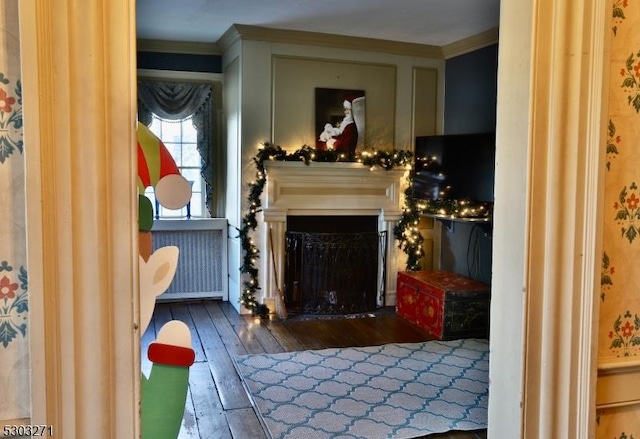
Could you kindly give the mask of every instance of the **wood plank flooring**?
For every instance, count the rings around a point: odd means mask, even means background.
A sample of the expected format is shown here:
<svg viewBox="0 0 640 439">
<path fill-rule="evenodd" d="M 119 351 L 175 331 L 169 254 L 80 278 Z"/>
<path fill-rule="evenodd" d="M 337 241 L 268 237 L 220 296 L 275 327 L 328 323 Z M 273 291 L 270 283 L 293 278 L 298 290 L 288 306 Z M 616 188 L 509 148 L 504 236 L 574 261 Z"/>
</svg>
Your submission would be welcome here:
<svg viewBox="0 0 640 439">
<path fill-rule="evenodd" d="M 367 317 L 347 318 L 319 318 L 313 319 L 298 317 L 278 321 L 239 315 L 229 303 L 213 300 L 169 303 L 160 303 L 156 305 L 152 321 L 142 339 L 142 370 L 147 375 L 151 366 L 146 357 L 147 345 L 155 339 L 158 330 L 169 320 L 176 319 L 185 322 L 191 331 L 193 348 L 196 353 L 195 363 L 191 366 L 186 407 L 179 439 L 267 439 L 232 362 L 232 356 L 255 353 L 274 353 L 299 350 L 376 345 L 390 343 L 405 343 L 429 340 L 428 334 L 405 320 L 396 316 L 393 308 L 384 308 Z M 453 432 L 423 437 L 430 439 L 487 439 L 486 430 L 470 432 Z"/>
</svg>

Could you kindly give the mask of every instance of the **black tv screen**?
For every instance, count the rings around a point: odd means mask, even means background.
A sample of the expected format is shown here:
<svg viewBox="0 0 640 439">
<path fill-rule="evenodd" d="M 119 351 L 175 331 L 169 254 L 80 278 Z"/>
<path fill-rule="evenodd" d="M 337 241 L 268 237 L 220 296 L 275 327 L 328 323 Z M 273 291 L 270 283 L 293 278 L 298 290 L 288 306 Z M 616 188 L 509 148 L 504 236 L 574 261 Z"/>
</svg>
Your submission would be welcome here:
<svg viewBox="0 0 640 439">
<path fill-rule="evenodd" d="M 495 146 L 495 133 L 477 133 L 471 134 L 424 136 L 416 137 L 415 153 L 416 167 L 416 173 L 414 181 L 414 198 L 429 200 L 438 199 L 461 200 L 466 199 L 481 202 L 494 202 Z"/>
</svg>

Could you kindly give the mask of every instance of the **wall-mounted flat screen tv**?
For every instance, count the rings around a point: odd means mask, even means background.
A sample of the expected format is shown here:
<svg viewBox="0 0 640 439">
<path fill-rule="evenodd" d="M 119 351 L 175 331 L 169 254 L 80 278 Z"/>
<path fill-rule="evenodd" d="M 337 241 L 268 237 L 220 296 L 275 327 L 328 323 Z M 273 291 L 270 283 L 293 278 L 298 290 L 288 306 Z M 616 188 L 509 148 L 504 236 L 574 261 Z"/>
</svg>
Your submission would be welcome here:
<svg viewBox="0 0 640 439">
<path fill-rule="evenodd" d="M 414 182 L 414 198 L 429 200 L 438 199 L 461 200 L 466 199 L 481 202 L 494 202 L 495 148 L 495 133 L 476 133 L 474 134 L 442 135 L 416 137 L 415 151 L 416 171 Z"/>
</svg>

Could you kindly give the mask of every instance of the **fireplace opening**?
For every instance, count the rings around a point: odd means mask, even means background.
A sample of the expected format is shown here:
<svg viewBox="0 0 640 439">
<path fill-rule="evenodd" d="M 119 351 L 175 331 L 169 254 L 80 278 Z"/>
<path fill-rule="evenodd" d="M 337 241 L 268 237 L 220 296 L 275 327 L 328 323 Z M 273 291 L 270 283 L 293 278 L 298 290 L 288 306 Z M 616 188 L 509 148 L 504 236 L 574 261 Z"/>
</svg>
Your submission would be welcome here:
<svg viewBox="0 0 640 439">
<path fill-rule="evenodd" d="M 379 232 L 377 227 L 378 217 L 374 216 L 289 216 L 287 220 L 287 231 L 285 235 L 285 274 L 284 291 L 285 303 L 289 312 L 311 314 L 345 314 L 365 312 L 375 310 L 384 296 L 386 257 L 386 232 Z"/>
</svg>

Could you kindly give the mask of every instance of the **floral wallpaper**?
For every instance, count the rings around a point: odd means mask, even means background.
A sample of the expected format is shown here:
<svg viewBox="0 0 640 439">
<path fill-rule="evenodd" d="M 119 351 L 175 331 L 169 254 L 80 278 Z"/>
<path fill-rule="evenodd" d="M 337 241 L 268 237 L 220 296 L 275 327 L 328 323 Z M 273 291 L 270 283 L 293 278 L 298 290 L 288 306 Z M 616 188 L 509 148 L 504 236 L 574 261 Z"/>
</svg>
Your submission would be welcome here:
<svg viewBox="0 0 640 439">
<path fill-rule="evenodd" d="M 640 410 L 634 406 L 629 406 L 611 409 L 600 410 L 597 417 L 597 433 L 596 437 L 599 439 L 640 439 L 640 428 L 637 427 L 640 425 Z"/>
<path fill-rule="evenodd" d="M 640 293 L 640 270 L 636 270 L 635 263 L 640 255 L 640 170 L 637 165 L 638 143 L 640 136 L 640 25 L 640 1 L 612 0 L 611 52 L 609 90 L 607 140 L 605 145 L 606 155 L 605 198 L 603 212 L 603 252 L 601 266 L 601 298 L 599 344 L 599 357 L 605 361 L 640 356 Z"/>
<path fill-rule="evenodd" d="M 610 0 L 612 8 L 607 140 L 605 146 L 606 156 L 605 197 L 603 211 L 603 252 L 601 262 L 600 320 L 599 329 L 598 353 L 600 362 L 631 361 L 640 360 L 640 272 L 637 268 L 640 252 L 640 169 L 637 165 L 640 135 L 640 3 L 636 0 Z M 640 439 L 640 406 L 630 406 L 598 410 L 596 434 L 597 439 Z"/>
<path fill-rule="evenodd" d="M 0 244 L 0 318 L 0 420 L 10 420 L 30 417 L 29 383 L 28 280 L 26 237 L 24 150 L 22 127 L 22 90 L 20 78 L 20 62 L 18 20 L 18 0 L 4 0 L 0 12 Z"/>
</svg>

